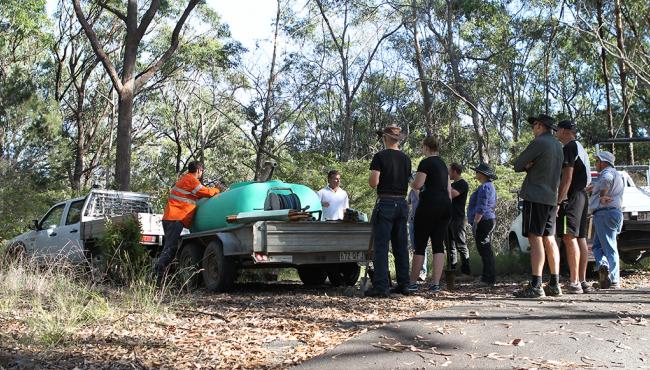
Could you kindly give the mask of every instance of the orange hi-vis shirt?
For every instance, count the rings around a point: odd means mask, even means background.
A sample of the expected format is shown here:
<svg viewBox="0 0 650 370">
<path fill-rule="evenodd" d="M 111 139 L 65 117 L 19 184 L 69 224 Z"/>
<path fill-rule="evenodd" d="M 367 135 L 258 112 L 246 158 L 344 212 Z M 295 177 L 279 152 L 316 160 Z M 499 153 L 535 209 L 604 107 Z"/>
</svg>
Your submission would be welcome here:
<svg viewBox="0 0 650 370">
<path fill-rule="evenodd" d="M 176 221 L 181 221 L 187 229 L 191 226 L 192 221 L 196 207 L 196 201 L 201 198 L 210 197 L 220 193 L 219 189 L 203 186 L 200 182 L 194 175 L 187 173 L 179 179 L 171 190 L 168 199 L 167 204 L 164 211 L 163 220 Z"/>
</svg>

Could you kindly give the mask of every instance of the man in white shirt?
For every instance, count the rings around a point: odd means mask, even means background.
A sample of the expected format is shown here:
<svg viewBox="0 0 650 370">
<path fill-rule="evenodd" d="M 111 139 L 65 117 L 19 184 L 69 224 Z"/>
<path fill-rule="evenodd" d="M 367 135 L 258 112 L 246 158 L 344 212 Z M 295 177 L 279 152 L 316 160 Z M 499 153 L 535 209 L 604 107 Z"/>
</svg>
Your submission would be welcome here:
<svg viewBox="0 0 650 370">
<path fill-rule="evenodd" d="M 349 200 L 347 192 L 340 188 L 340 173 L 336 170 L 332 170 L 328 172 L 328 186 L 327 186 L 317 192 L 323 208 L 322 220 L 343 220 L 345 209 L 349 208 Z"/>
</svg>

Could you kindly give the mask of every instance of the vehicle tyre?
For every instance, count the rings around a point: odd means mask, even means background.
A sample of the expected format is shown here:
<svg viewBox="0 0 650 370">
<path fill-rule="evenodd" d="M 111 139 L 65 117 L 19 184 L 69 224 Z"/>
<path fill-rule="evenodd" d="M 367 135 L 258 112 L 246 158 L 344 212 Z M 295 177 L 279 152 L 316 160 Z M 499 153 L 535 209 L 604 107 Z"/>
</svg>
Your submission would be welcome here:
<svg viewBox="0 0 650 370">
<path fill-rule="evenodd" d="M 360 266 L 356 263 L 342 263 L 333 265 L 327 269 L 327 276 L 329 280 L 331 285 L 336 286 L 354 286 L 358 280 L 360 275 Z"/>
<path fill-rule="evenodd" d="M 232 289 L 236 276 L 237 269 L 234 258 L 224 256 L 223 248 L 221 242 L 216 240 L 209 243 L 204 252 L 202 263 L 203 268 L 202 273 L 203 281 L 207 289 L 214 292 L 225 292 Z"/>
<path fill-rule="evenodd" d="M 7 264 L 11 264 L 25 259 L 26 253 L 25 245 L 20 242 L 15 242 L 10 245 L 6 248 L 4 255 L 4 262 Z"/>
<path fill-rule="evenodd" d="M 310 286 L 323 285 L 327 277 L 327 273 L 325 269 L 321 266 L 317 265 L 302 265 L 297 267 L 298 274 L 303 284 Z"/>
<path fill-rule="evenodd" d="M 185 288 L 189 291 L 192 291 L 200 287 L 203 281 L 201 274 L 201 263 L 203 258 L 204 252 L 203 248 L 196 244 L 191 243 L 183 246 L 178 257 L 178 276 L 181 286 Z"/>
<path fill-rule="evenodd" d="M 642 251 L 631 251 L 633 252 L 628 252 L 620 253 L 619 257 L 624 263 L 629 264 L 635 264 L 639 262 L 643 257 L 644 259 L 644 252 Z"/>
</svg>

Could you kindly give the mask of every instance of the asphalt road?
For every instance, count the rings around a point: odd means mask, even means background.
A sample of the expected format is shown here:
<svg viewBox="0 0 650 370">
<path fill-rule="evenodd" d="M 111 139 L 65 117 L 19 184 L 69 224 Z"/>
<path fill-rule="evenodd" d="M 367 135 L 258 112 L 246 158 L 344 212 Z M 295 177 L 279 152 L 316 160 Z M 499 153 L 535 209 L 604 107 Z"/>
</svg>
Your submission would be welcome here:
<svg viewBox="0 0 650 370">
<path fill-rule="evenodd" d="M 406 369 L 444 367 L 451 369 L 469 368 L 496 369 L 637 368 L 650 369 L 650 289 L 600 291 L 592 294 L 574 295 L 536 300 L 489 296 L 476 296 L 457 301 L 456 305 L 436 311 L 425 312 L 412 319 L 387 325 L 354 338 L 323 354 L 300 365 L 297 369 Z"/>
</svg>

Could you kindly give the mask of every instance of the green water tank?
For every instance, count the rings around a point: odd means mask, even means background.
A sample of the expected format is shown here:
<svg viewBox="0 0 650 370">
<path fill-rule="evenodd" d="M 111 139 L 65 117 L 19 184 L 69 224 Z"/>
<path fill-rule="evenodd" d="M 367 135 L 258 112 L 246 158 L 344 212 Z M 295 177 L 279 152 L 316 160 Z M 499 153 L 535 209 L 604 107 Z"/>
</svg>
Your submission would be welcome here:
<svg viewBox="0 0 650 370">
<path fill-rule="evenodd" d="M 284 195 L 294 193 L 299 197 L 302 209 L 309 206 L 308 211 L 322 211 L 320 200 L 316 192 L 304 185 L 287 183 L 277 180 L 272 180 L 265 182 L 242 182 L 233 184 L 227 191 L 213 198 L 203 199 L 198 202 L 191 229 L 192 232 L 202 231 L 232 226 L 236 226 L 226 222 L 227 216 L 237 214 L 241 212 L 247 212 L 264 209 L 267 196 L 270 192 Z M 313 215 L 318 218 L 318 213 Z"/>
</svg>

